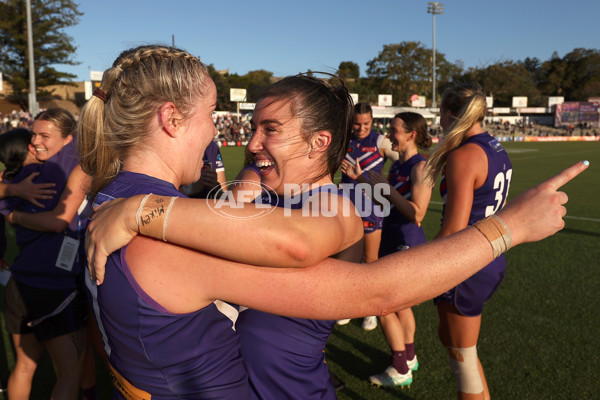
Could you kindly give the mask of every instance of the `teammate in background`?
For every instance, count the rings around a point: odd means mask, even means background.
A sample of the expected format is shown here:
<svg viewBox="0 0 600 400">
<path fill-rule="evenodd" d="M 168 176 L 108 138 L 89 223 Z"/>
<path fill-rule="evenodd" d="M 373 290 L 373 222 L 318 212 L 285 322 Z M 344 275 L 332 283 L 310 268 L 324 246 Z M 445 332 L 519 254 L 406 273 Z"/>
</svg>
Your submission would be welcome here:
<svg viewBox="0 0 600 400">
<path fill-rule="evenodd" d="M 0 178 L 4 187 L 16 187 L 22 183 L 13 184 L 4 182 L 10 182 L 24 166 L 38 162 L 35 158 L 35 152 L 31 146 L 31 141 L 32 133 L 28 129 L 22 128 L 18 128 L 6 132 L 0 135 L 0 162 L 4 165 L 5 169 L 0 172 Z M 7 248 L 7 244 L 5 228 L 5 220 L 4 215 L 0 214 L 0 269 L 8 269 L 8 262 L 4 259 L 4 255 Z M 35 172 L 31 179 L 39 174 Z M 7 275 L 9 278 L 10 274 L 7 270 Z M 6 286 L 7 280 L 3 281 Z M 7 386 L 3 385 L 4 389 Z"/>
<path fill-rule="evenodd" d="M 12 277 L 7 286 L 7 329 L 12 335 L 17 355 L 17 361 L 8 381 L 8 391 L 11 399 L 25 399 L 29 397 L 33 376 L 44 348 L 48 350 L 57 370 L 57 381 L 53 391 L 53 398 L 76 398 L 80 385 L 89 390 L 84 391 L 84 399 L 95 398 L 95 379 L 93 366 L 82 375 L 84 354 L 92 354 L 85 337 L 87 317 L 86 299 L 81 290 L 83 267 L 83 258 L 78 256 L 78 235 L 83 233 L 85 225 L 81 224 L 78 211 L 85 195 L 86 177 L 79 166 L 73 143 L 75 121 L 68 111 L 58 108 L 51 108 L 39 114 L 34 120 L 31 147 L 34 151 L 36 160 L 29 156 L 23 160 L 23 168 L 12 178 L 17 182 L 35 172 L 40 173 L 34 180 L 44 182 L 54 181 L 59 192 L 53 199 L 43 201 L 42 208 L 16 198 L 1 199 L 0 204 L 3 214 L 7 215 L 7 221 L 16 225 L 15 230 L 19 252 L 11 267 Z M 28 145 L 20 141 L 23 151 L 27 153 Z M 83 383 L 82 376 L 89 378 Z"/>
<path fill-rule="evenodd" d="M 437 174 L 442 170 L 440 190 L 444 203 L 441 229 L 435 238 L 446 237 L 498 212 L 505 205 L 513 172 L 510 160 L 502 145 L 482 128 L 486 109 L 486 98 L 478 86 L 470 84 L 455 84 L 444 91 L 440 109 L 440 124 L 445 133 L 443 141 L 429 157 L 425 169 L 425 180 L 432 185 Z M 447 348 L 450 366 L 455 378 L 459 399 L 490 399 L 490 394 L 481 363 L 478 357 L 476 348 L 480 330 L 483 305 L 493 294 L 503 279 L 506 267 L 505 255 L 501 255 L 480 271 L 443 294 L 435 298 L 439 317 L 439 336 L 442 344 Z"/>
<path fill-rule="evenodd" d="M 204 165 L 202 169 L 202 175 L 198 181 L 189 185 L 182 185 L 180 190 L 189 197 L 198 198 L 206 198 L 210 195 L 214 195 L 219 186 L 223 191 L 227 190 L 226 177 L 224 164 L 222 158 L 218 144 L 213 140 L 208 146 L 204 153 L 203 158 Z"/>
<path fill-rule="evenodd" d="M 18 197 L 39 207 L 43 207 L 41 200 L 50 200 L 56 192 L 54 189 L 55 183 L 33 183 L 34 178 L 40 173 L 34 172 L 20 182 L 16 183 L 12 183 L 0 182 L 0 198 L 13 197 Z M 23 128 L 18 128 L 12 131 L 27 131 Z M 8 159 L 7 162 L 11 162 Z"/>
<path fill-rule="evenodd" d="M 398 160 L 398 154 L 392 150 L 390 141 L 384 136 L 372 130 L 373 119 L 372 108 L 368 103 L 356 103 L 354 111 L 353 136 L 346 157 L 347 161 L 352 164 L 359 162 L 362 172 L 372 171 L 381 174 L 387 157 L 393 161 Z M 363 263 L 370 263 L 378 258 L 381 236 L 381 230 L 384 217 L 376 215 L 371 208 L 363 218 L 364 235 L 364 244 Z M 368 316 L 363 319 L 362 328 L 368 331 L 375 329 L 377 325 L 377 316 Z M 357 181 L 351 178 L 342 171 L 342 184 L 357 186 Z M 338 321 L 338 325 L 344 325 L 350 322 L 349 318 Z M 368 199 L 363 203 L 374 206 L 374 202 Z M 356 189 L 352 188 L 350 198 L 354 198 Z"/>
<path fill-rule="evenodd" d="M 392 186 L 388 198 L 394 207 L 383 221 L 382 237 L 379 255 L 381 257 L 425 243 L 425 234 L 420 225 L 426 213 L 431 196 L 432 186 L 423 182 L 423 174 L 426 158 L 418 152 L 419 148 L 426 150 L 431 147 L 432 141 L 427 131 L 427 123 L 421 114 L 410 112 L 396 114 L 392 121 L 389 135 L 393 150 L 399 152 L 399 160 L 393 163 L 389 171 L 387 181 L 382 175 L 369 171 L 369 181 L 363 176 L 359 163 L 352 164 L 345 159 L 341 169 L 358 182 Z M 392 353 L 391 364 L 383 373 L 371 376 L 369 380 L 377 386 L 393 386 L 410 387 L 413 379 L 412 372 L 417 370 L 419 365 L 414 349 L 414 342 L 416 325 L 412 310 L 408 308 L 379 317 L 382 329 Z"/>
</svg>

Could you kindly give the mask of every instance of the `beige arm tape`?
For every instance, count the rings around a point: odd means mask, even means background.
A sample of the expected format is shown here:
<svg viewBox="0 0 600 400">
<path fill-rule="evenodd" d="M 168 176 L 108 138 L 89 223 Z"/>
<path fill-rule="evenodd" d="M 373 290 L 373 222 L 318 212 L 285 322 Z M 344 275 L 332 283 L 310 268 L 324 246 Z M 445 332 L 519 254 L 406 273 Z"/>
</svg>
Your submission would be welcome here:
<svg viewBox="0 0 600 400">
<path fill-rule="evenodd" d="M 168 223 L 168 218 L 174 203 L 177 197 L 158 196 L 158 195 L 149 194 L 142 199 L 136 214 L 136 221 L 138 225 L 139 234 L 166 241 L 165 233 Z M 166 206 L 168 200 L 169 202 L 168 206 Z"/>
<path fill-rule="evenodd" d="M 512 235 L 505 223 L 496 215 L 491 216 L 479 221 L 472 225 L 475 228 L 483 234 L 490 243 L 493 250 L 494 259 L 512 247 Z"/>
</svg>

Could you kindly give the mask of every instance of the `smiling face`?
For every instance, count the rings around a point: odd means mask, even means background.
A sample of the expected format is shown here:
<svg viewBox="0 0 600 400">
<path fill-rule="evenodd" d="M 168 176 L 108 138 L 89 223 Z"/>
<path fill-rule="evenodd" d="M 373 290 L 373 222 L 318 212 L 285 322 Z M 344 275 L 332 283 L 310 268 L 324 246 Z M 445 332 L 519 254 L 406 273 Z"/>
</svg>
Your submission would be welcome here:
<svg viewBox="0 0 600 400">
<path fill-rule="evenodd" d="M 49 121 L 41 120 L 36 120 L 33 124 L 32 144 L 34 148 L 37 160 L 40 161 L 46 161 L 61 150 L 65 145 L 71 142 L 73 138 L 71 134 L 66 137 L 63 137 L 61 131 L 54 124 Z"/>
<path fill-rule="evenodd" d="M 392 144 L 392 150 L 399 152 L 403 152 L 408 148 L 411 143 L 414 143 L 414 138 L 416 134 L 414 131 L 410 132 L 407 131 L 404 121 L 400 118 L 394 118 L 391 124 L 389 133 L 389 137 Z"/>
<path fill-rule="evenodd" d="M 301 184 L 307 175 L 306 170 L 311 162 L 307 156 L 311 149 L 303 134 L 300 119 L 293 116 L 290 102 L 282 100 L 274 101 L 270 97 L 259 101 L 255 109 L 251 122 L 253 136 L 248 146 L 249 150 L 253 153 L 256 164 L 259 168 L 262 183 L 273 189 L 277 194 L 284 194 L 284 183 L 290 183 Z"/>
<path fill-rule="evenodd" d="M 373 120 L 372 116 L 368 113 L 361 113 L 359 114 L 355 114 L 353 124 L 353 132 L 356 139 L 362 139 L 367 137 L 371 131 Z"/>
</svg>

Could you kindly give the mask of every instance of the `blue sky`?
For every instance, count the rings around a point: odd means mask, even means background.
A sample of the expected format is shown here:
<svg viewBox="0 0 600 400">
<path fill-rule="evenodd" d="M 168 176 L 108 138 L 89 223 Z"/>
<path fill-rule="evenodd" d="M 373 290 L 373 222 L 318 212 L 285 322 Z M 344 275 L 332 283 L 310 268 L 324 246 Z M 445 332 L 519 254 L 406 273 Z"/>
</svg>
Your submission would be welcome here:
<svg viewBox="0 0 600 400">
<path fill-rule="evenodd" d="M 428 0 L 311 0 L 294 1 L 282 0 L 143 0 L 80 0 L 80 10 L 84 13 L 78 25 L 65 30 L 74 40 L 77 50 L 75 59 L 82 63 L 75 67 L 58 65 L 59 70 L 75 74 L 79 80 L 89 80 L 89 70 L 101 71 L 108 68 L 122 50 L 142 44 L 159 43 L 171 45 L 174 34 L 175 45 L 201 58 L 204 63 L 242 75 L 253 70 L 263 69 L 273 72 L 275 76 L 284 76 L 309 70 L 334 72 L 342 61 L 352 61 L 358 64 L 363 77 L 367 68 L 366 63 L 377 56 L 384 45 L 404 41 L 419 41 L 428 48 L 432 48 L 432 15 L 427 13 Z M 436 16 L 436 49 L 452 62 L 462 61 L 465 67 L 483 67 L 496 62 L 536 57 L 543 61 L 549 59 L 554 51 L 561 57 L 578 47 L 599 49 L 598 20 L 600 13 L 600 0 L 495 0 L 443 0 L 444 14 Z"/>
</svg>

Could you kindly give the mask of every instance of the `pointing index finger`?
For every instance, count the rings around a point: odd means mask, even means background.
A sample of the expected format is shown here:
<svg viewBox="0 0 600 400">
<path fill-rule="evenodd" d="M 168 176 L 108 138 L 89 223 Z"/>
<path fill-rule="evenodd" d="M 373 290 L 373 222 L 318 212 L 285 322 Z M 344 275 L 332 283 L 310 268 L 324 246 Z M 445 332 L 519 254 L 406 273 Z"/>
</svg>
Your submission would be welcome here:
<svg viewBox="0 0 600 400">
<path fill-rule="evenodd" d="M 554 190 L 556 190 L 563 186 L 574 178 L 582 172 L 589 166 L 589 162 L 586 160 L 577 163 L 569 167 L 546 181 Z"/>
</svg>

